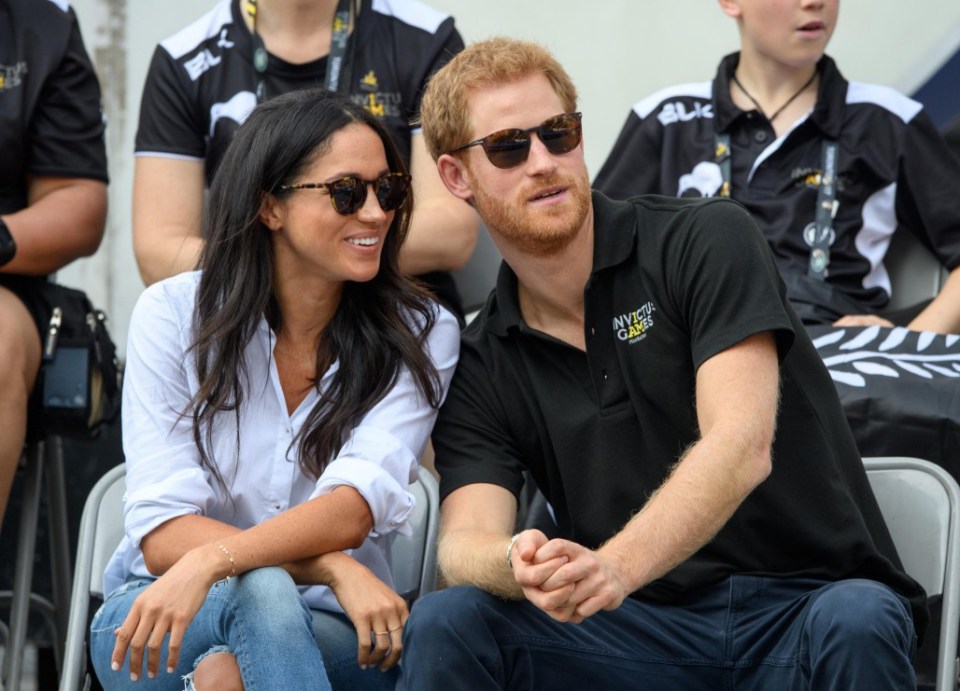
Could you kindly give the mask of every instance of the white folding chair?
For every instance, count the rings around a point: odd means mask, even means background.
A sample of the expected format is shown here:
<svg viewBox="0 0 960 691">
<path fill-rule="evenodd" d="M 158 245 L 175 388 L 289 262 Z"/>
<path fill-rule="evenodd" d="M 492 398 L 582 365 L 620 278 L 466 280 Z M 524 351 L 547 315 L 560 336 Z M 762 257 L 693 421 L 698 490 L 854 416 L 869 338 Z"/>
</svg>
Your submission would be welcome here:
<svg viewBox="0 0 960 691">
<path fill-rule="evenodd" d="M 121 464 L 108 471 L 96 484 L 87 498 L 81 520 L 74 582 L 69 614 L 60 686 L 60 691 L 88 690 L 93 682 L 86 668 L 86 644 L 90 604 L 103 598 L 102 576 L 107 563 L 123 536 L 122 506 L 125 489 L 125 466 Z M 410 536 L 397 536 L 391 546 L 397 592 L 411 600 L 436 588 L 436 544 L 438 525 L 439 492 L 436 480 L 427 470 L 420 468 L 418 480 L 408 488 L 417 500 L 412 519 L 414 533 Z"/>
<path fill-rule="evenodd" d="M 125 466 L 121 464 L 111 469 L 95 484 L 86 500 L 79 530 L 78 546 L 60 682 L 60 691 L 91 688 L 92 679 L 86 668 L 87 653 L 86 646 L 89 609 L 92 599 L 103 599 L 102 577 L 105 566 L 124 535 L 122 511 L 123 497 L 125 490 Z"/>
<path fill-rule="evenodd" d="M 416 502 L 411 520 L 413 531 L 411 536 L 396 535 L 391 544 L 391 558 L 396 591 L 410 602 L 420 596 L 436 589 L 437 577 L 437 565 L 436 558 L 439 512 L 439 490 L 437 480 L 426 468 L 420 468 L 417 481 L 409 486 L 409 491 L 414 495 Z"/>
<path fill-rule="evenodd" d="M 958 682 L 958 629 L 960 625 L 960 523 L 960 489 L 952 476 L 939 466 L 921 459 L 902 457 L 863 458 L 869 480 L 906 572 L 921 584 L 929 596 L 942 595 L 942 614 L 937 662 L 936 691 L 956 691 L 960 686 Z"/>
</svg>

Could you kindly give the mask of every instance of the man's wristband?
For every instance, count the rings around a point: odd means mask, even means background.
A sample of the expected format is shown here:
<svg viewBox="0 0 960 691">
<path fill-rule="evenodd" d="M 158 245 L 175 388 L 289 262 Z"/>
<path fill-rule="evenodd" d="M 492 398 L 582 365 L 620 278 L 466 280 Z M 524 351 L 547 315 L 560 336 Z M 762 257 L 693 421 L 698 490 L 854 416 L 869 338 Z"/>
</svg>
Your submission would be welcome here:
<svg viewBox="0 0 960 691">
<path fill-rule="evenodd" d="M 513 535 L 508 545 L 506 552 L 506 561 L 508 566 L 512 571 L 512 561 L 511 557 L 512 551 L 516 543 L 520 536 L 520 533 Z"/>
</svg>

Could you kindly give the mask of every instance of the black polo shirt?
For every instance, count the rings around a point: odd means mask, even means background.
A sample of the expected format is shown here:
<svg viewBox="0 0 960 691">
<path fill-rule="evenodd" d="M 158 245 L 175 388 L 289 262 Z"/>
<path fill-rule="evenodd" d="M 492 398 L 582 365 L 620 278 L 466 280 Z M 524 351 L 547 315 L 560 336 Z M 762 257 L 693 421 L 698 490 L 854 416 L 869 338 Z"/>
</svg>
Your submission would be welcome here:
<svg viewBox="0 0 960 691">
<path fill-rule="evenodd" d="M 103 182 L 108 181 L 100 87 L 93 67 L 85 50 L 75 14 L 64 2 L 56 3 L 49 0 L 6 0 L 0 3 L 0 214 L 15 212 L 27 207 L 27 179 L 29 175 L 94 179 Z M 64 232 L 70 231 L 65 223 Z"/>
<path fill-rule="evenodd" d="M 753 214 L 772 248 L 777 265 L 784 274 L 805 275 L 811 248 L 805 231 L 814 220 L 824 138 L 838 141 L 837 208 L 827 281 L 860 306 L 861 312 L 876 312 L 887 304 L 891 288 L 883 261 L 894 232 L 901 224 L 932 250 L 948 270 L 960 265 L 960 164 L 919 103 L 887 87 L 846 81 L 831 58 L 824 56 L 818 65 L 821 77 L 814 111 L 778 140 L 770 122 L 756 110 L 743 111 L 730 100 L 729 83 L 740 57 L 736 53 L 722 60 L 714 80 L 667 87 L 636 103 L 594 184 L 595 188 L 614 198 L 623 199 L 640 194 L 701 197 L 717 195 L 723 177 L 714 157 L 717 132 L 729 134 L 732 153 L 731 195 Z"/>
<path fill-rule="evenodd" d="M 524 325 L 518 308 L 516 277 L 505 263 L 486 306 L 463 334 L 460 361 L 433 434 L 442 496 L 471 483 L 494 483 L 519 494 L 526 468 L 553 506 L 562 535 L 594 549 L 621 528 L 659 486 L 686 449 L 700 438 L 694 402 L 697 368 L 714 355 L 761 331 L 774 332 L 781 360 L 781 404 L 771 477 L 752 493 L 718 535 L 691 558 L 634 595 L 668 603 L 732 573 L 834 580 L 858 576 L 885 582 L 916 602 L 918 627 L 924 624 L 922 588 L 903 574 L 830 379 L 813 346 L 789 305 L 763 236 L 740 204 L 726 200 L 688 200 L 651 196 L 616 203 L 595 192 L 595 243 L 593 272 L 584 292 L 586 353 Z"/>
</svg>

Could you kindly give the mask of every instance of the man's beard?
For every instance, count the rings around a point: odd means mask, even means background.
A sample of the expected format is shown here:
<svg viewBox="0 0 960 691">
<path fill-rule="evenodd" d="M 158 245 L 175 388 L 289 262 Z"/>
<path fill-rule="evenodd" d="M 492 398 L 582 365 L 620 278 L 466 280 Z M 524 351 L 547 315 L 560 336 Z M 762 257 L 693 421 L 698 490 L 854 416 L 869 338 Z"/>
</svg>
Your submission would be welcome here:
<svg viewBox="0 0 960 691">
<path fill-rule="evenodd" d="M 589 181 L 585 172 L 583 177 L 566 179 L 557 177 L 541 180 L 538 185 L 539 190 L 563 185 L 570 197 L 566 203 L 555 207 L 548 206 L 540 207 L 530 206 L 526 202 L 535 192 L 525 190 L 507 199 L 498 198 L 481 188 L 474 190 L 476 208 L 487 227 L 525 254 L 541 257 L 552 257 L 564 250 L 576 236 L 587 216 L 591 202 Z"/>
</svg>

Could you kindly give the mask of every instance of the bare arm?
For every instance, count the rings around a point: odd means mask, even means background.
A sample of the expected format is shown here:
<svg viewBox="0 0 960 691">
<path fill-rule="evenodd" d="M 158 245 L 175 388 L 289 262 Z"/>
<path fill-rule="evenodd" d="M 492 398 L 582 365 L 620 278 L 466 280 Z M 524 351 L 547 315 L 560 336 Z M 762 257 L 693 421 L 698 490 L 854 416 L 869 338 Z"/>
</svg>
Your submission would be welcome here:
<svg viewBox="0 0 960 691">
<path fill-rule="evenodd" d="M 450 193 L 441 182 L 437 168 L 427 150 L 422 134 L 412 136 L 411 168 L 415 204 L 409 234 L 401 252 L 401 267 L 404 272 L 413 275 L 439 270 L 452 271 L 463 267 L 471 256 L 476 242 L 479 226 L 478 216 L 470 206 Z"/>
<path fill-rule="evenodd" d="M 116 670 L 122 666 L 129 650 L 131 672 L 141 669 L 144 650 L 148 652 L 148 673 L 158 674 L 161 645 L 168 634 L 168 669 L 177 667 L 184 632 L 203 603 L 210 588 L 217 580 L 263 566 L 282 565 L 330 552 L 360 545 L 374 523 L 365 499 L 351 487 L 341 486 L 331 492 L 298 505 L 280 515 L 243 531 L 200 517 L 186 516 L 168 521 L 150 533 L 141 543 L 145 559 L 164 574 L 138 596 L 122 625 L 117 630 L 112 662 Z M 326 526 L 323 531 L 315 530 L 318 525 Z"/>
<path fill-rule="evenodd" d="M 440 569 L 448 584 L 471 584 L 494 594 L 517 600 L 523 595 L 506 562 L 506 548 L 515 525 L 517 508 L 516 499 L 510 491 L 494 484 L 471 484 L 453 491 L 443 502 L 441 527 L 438 550 L 438 558 Z"/>
<path fill-rule="evenodd" d="M 712 357 L 698 369 L 696 400 L 701 439 L 686 452 L 669 477 L 636 516 L 596 552 L 563 540 L 553 540 L 538 549 L 532 559 L 535 564 L 565 555 L 570 559 L 539 587 L 539 592 L 532 601 L 556 619 L 578 622 L 601 609 L 615 609 L 626 596 L 663 575 L 696 552 L 718 532 L 753 489 L 767 477 L 771 469 L 770 450 L 774 434 L 778 396 L 778 361 L 773 336 L 762 332 Z"/>
<path fill-rule="evenodd" d="M 45 275 L 53 273 L 78 258 L 94 254 L 103 237 L 107 208 L 107 195 L 105 183 L 91 179 L 51 177 L 32 177 L 28 183 L 28 207 L 3 217 L 17 245 L 15 259 L 2 267 L 2 272 L 26 275 Z"/>
<path fill-rule="evenodd" d="M 181 516 L 161 524 L 144 539 L 141 545 L 145 561 L 151 572 L 158 575 L 165 573 L 195 549 L 206 554 L 210 572 L 210 584 L 230 573 L 231 565 L 224 554 L 213 543 L 218 540 L 233 554 L 236 573 L 266 566 L 287 564 L 332 551 L 358 547 L 372 528 L 373 519 L 367 503 L 355 489 L 342 485 L 334 491 L 293 507 L 279 515 L 243 531 L 210 518 L 197 515 Z M 323 531 L 315 530 L 318 525 L 326 526 Z"/>
<path fill-rule="evenodd" d="M 908 325 L 909 329 L 916 331 L 930 331 L 947 334 L 951 333 L 955 334 L 960 333 L 960 267 L 950 272 L 944 285 L 937 297 Z"/>
<path fill-rule="evenodd" d="M 176 274 L 195 269 L 202 246 L 202 221 L 204 186 L 204 167 L 202 161 L 144 156 L 138 156 L 135 161 L 132 217 L 134 251 L 142 280 L 147 285 Z"/>
</svg>

